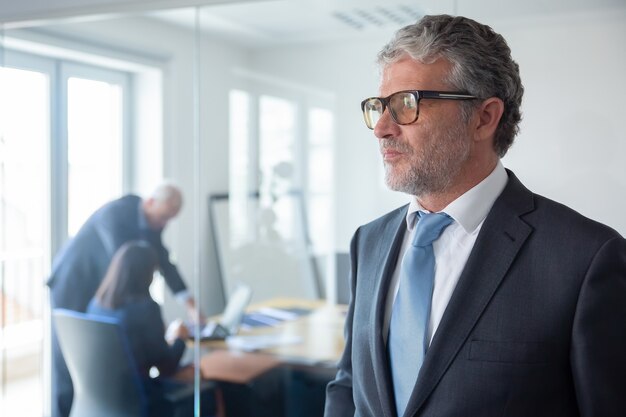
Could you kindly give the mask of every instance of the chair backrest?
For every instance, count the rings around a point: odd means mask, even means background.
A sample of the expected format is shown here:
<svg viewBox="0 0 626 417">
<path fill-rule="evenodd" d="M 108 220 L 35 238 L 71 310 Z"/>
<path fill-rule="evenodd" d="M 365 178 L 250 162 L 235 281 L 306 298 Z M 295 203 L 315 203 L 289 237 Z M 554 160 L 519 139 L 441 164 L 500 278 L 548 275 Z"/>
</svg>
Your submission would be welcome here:
<svg viewBox="0 0 626 417">
<path fill-rule="evenodd" d="M 62 351 L 74 385 L 74 397 L 70 417 L 148 417 L 147 399 L 141 379 L 127 339 L 119 322 L 115 319 L 86 314 L 62 309 L 54 309 L 53 318 Z"/>
</svg>

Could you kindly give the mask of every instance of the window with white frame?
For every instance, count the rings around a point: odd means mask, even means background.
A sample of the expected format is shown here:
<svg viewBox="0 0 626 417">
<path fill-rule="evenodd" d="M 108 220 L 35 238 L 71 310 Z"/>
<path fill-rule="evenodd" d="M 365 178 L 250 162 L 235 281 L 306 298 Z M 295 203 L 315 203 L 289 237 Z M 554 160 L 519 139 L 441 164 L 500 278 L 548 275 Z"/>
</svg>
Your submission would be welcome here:
<svg viewBox="0 0 626 417">
<path fill-rule="evenodd" d="M 310 226 L 312 243 L 315 253 L 322 254 L 332 253 L 333 203 L 332 193 L 333 189 L 334 168 L 333 147 L 333 134 L 334 126 L 333 113 L 328 109 L 317 107 L 311 107 L 308 112 L 308 164 L 307 187 L 307 209 Z M 321 231 L 316 234 L 316 230 Z"/>
<path fill-rule="evenodd" d="M 230 92 L 230 136 L 229 159 L 230 173 L 229 177 L 231 245 L 241 244 L 246 238 L 246 234 L 254 233 L 255 227 L 249 227 L 254 220 L 245 211 L 245 202 L 250 193 L 258 192 L 261 206 L 270 206 L 286 193 L 295 192 L 303 196 L 304 209 L 309 247 L 315 257 L 332 253 L 333 220 L 333 113 L 329 106 L 324 106 L 304 93 L 282 95 L 275 92 L 237 89 Z M 293 207 L 274 204 L 272 209 L 275 231 L 284 239 L 289 240 L 297 230 Z M 246 239 L 255 239 L 258 237 L 250 235 Z M 242 241 L 233 241 L 239 237 Z"/>
<path fill-rule="evenodd" d="M 124 132 L 124 96 L 128 91 L 128 74 L 72 64 L 63 67 L 63 78 L 67 94 L 67 141 L 68 235 L 73 236 L 91 213 L 108 201 L 120 196 L 123 188 Z"/>
<path fill-rule="evenodd" d="M 54 252 L 69 236 L 73 235 L 91 212 L 106 201 L 121 194 L 128 173 L 123 169 L 129 140 L 126 124 L 130 117 L 127 102 L 130 86 L 130 75 L 124 72 L 85 65 L 4 48 L 0 79 L 0 201 L 0 393 L 3 413 L 25 415 L 45 415 L 47 386 L 45 366 L 45 322 L 48 303 L 44 284 Z"/>
</svg>

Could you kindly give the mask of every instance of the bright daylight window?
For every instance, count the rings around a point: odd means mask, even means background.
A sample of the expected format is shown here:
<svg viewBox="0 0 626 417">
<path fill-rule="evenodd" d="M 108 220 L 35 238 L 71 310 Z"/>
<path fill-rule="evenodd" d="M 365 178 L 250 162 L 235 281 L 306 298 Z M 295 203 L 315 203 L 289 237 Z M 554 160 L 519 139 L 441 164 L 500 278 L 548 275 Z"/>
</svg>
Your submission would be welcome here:
<svg viewBox="0 0 626 417">
<path fill-rule="evenodd" d="M 308 124 L 309 128 L 308 170 L 307 181 L 308 192 L 307 197 L 308 205 L 307 209 L 310 226 L 313 249 L 318 254 L 329 253 L 333 250 L 332 239 L 332 198 L 334 170 L 333 165 L 333 115 L 331 111 L 321 108 L 312 108 L 309 112 Z"/>
<path fill-rule="evenodd" d="M 244 200 L 251 191 L 260 191 L 261 204 L 268 205 L 282 193 L 297 190 L 304 191 L 309 232 L 315 254 L 329 253 L 332 249 L 333 138 L 334 123 L 332 111 L 325 108 L 309 106 L 302 103 L 268 95 L 256 97 L 243 90 L 232 90 L 230 94 L 230 179 L 229 192 L 232 203 L 229 208 L 242 212 L 230 212 L 232 239 L 245 239 L 245 234 L 255 229 L 248 226 L 252 220 L 246 217 Z M 289 239 L 296 232 L 292 226 L 297 219 L 293 219 L 294 207 L 275 205 L 275 215 L 281 220 L 276 224 L 282 236 Z M 304 107 L 306 118 L 298 117 Z M 253 121 L 258 122 L 258 126 L 253 125 Z"/>
<path fill-rule="evenodd" d="M 292 207 L 278 204 L 273 204 L 281 194 L 294 189 L 296 184 L 296 127 L 296 107 L 294 103 L 284 99 L 270 96 L 261 96 L 259 100 L 259 165 L 261 206 L 271 206 L 278 221 L 274 225 L 278 233 L 285 240 L 294 239 L 295 230 L 293 217 L 295 213 Z"/>
<path fill-rule="evenodd" d="M 69 236 L 73 235 L 91 212 L 105 202 L 120 195 L 123 191 L 125 150 L 128 146 L 123 125 L 128 118 L 128 109 L 125 103 L 129 77 L 126 73 L 67 62 L 4 49 L 4 66 L 0 69 L 0 415 L 40 416 L 45 413 L 48 384 L 45 358 L 47 354 L 46 326 L 48 299 L 44 283 L 49 273 L 52 251 Z"/>
<path fill-rule="evenodd" d="M 255 247 L 255 254 L 263 253 L 263 259 L 274 259 L 275 263 L 265 263 L 260 259 L 247 264 L 225 257 L 225 266 L 232 276 L 254 286 L 262 274 L 266 274 L 263 287 L 253 287 L 256 295 L 273 296 L 288 294 L 324 295 L 318 292 L 324 282 L 320 268 L 322 257 L 332 251 L 333 224 L 332 218 L 333 148 L 333 113 L 326 108 L 311 105 L 311 101 L 320 101 L 300 92 L 283 96 L 232 90 L 229 97 L 230 125 L 229 166 L 229 234 L 225 237 L 229 250 L 235 252 Z M 258 193 L 258 200 L 249 197 Z M 277 266 L 281 271 L 274 271 Z"/>
<path fill-rule="evenodd" d="M 67 82 L 68 96 L 68 235 L 73 236 L 91 213 L 106 202 L 119 196 L 122 192 L 123 140 L 123 127 L 122 123 L 123 107 L 122 86 L 110 83 L 80 78 L 70 77 Z"/>
<path fill-rule="evenodd" d="M 43 73 L 11 68 L 0 68 L 0 176 L 0 338 L 2 403 L 0 409 L 3 415 L 15 415 L 8 410 L 19 410 L 19 415 L 42 415 L 42 387 L 35 376 L 42 374 L 44 288 L 42 284 L 46 269 L 48 243 L 47 220 L 49 166 L 48 162 L 49 126 L 49 77 Z M 26 381 L 33 381 L 27 390 L 22 389 Z"/>
<path fill-rule="evenodd" d="M 247 239 L 251 238 L 250 233 L 254 233 L 254 228 L 251 227 L 251 221 L 247 208 L 248 194 L 254 189 L 250 183 L 251 159 L 249 152 L 249 141 L 251 132 L 250 119 L 250 97 L 247 92 L 239 90 L 232 90 L 229 96 L 230 130 L 229 175 L 229 197 L 232 202 L 229 206 L 230 229 L 231 233 L 230 238 L 232 245 L 237 246 L 243 245 Z"/>
</svg>

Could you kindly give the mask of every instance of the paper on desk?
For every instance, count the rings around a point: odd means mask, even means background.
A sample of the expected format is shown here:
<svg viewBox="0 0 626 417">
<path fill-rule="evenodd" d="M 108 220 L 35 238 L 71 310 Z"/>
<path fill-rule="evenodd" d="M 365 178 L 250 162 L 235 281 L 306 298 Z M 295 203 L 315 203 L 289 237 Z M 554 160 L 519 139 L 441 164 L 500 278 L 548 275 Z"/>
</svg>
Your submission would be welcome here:
<svg viewBox="0 0 626 417">
<path fill-rule="evenodd" d="M 227 345 L 231 348 L 246 351 L 252 351 L 280 346 L 290 345 L 302 343 L 302 338 L 294 335 L 243 335 L 239 336 L 230 336 L 226 338 Z"/>
<path fill-rule="evenodd" d="M 259 309 L 259 313 L 272 317 L 276 319 L 285 321 L 286 320 L 294 320 L 298 318 L 298 314 L 291 311 L 276 308 L 268 307 L 263 308 Z"/>
</svg>

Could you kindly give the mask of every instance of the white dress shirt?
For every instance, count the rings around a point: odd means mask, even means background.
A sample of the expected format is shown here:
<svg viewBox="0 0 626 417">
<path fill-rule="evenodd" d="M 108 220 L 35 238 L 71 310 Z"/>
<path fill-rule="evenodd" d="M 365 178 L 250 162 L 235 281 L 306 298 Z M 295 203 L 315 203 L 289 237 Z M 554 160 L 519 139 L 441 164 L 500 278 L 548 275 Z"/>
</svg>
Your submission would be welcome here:
<svg viewBox="0 0 626 417">
<path fill-rule="evenodd" d="M 430 344 L 462 272 L 468 259 L 484 220 L 494 203 L 505 187 L 508 179 L 505 169 L 499 161 L 491 174 L 478 184 L 459 197 L 442 210 L 454 220 L 433 243 L 433 247 L 435 258 L 435 266 L 434 285 L 430 318 L 428 328 L 428 339 Z M 429 212 L 420 206 L 416 198 L 412 196 L 406 217 L 407 227 L 397 264 L 394 271 L 387 296 L 383 329 L 383 337 L 386 344 L 392 310 L 399 285 L 400 267 L 403 256 L 415 233 L 416 211 Z"/>
</svg>

